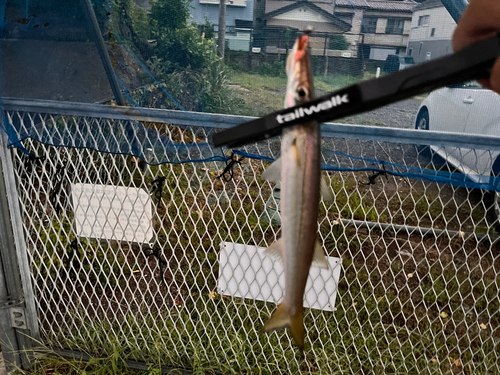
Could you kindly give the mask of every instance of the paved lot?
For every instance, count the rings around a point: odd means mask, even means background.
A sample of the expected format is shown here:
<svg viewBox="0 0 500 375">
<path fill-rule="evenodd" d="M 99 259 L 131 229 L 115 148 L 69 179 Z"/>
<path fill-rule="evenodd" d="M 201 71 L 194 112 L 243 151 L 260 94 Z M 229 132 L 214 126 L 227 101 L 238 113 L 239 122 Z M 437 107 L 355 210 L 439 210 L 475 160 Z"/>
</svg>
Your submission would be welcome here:
<svg viewBox="0 0 500 375">
<path fill-rule="evenodd" d="M 414 121 L 419 107 L 424 98 L 413 98 L 391 104 L 372 111 L 357 115 L 348 117 L 350 123 L 357 123 L 371 125 L 384 125 L 390 127 L 414 129 Z M 342 120 L 334 121 L 342 123 Z"/>
</svg>

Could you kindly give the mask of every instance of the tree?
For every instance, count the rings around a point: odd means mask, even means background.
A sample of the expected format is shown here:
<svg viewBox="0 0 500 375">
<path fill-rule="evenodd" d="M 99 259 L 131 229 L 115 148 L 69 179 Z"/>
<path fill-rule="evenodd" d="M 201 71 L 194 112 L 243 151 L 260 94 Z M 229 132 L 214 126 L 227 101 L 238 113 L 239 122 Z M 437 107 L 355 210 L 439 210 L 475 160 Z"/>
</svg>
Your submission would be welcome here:
<svg viewBox="0 0 500 375">
<path fill-rule="evenodd" d="M 213 42 L 202 38 L 195 26 L 188 24 L 189 12 L 189 4 L 190 0 L 153 0 L 150 18 L 151 35 L 154 41 L 154 54 L 163 61 L 168 61 L 170 65 L 170 69 L 169 73 L 176 69 L 183 69 L 189 67 L 195 70 L 207 65 L 211 60 L 215 58 L 213 46 Z"/>
<path fill-rule="evenodd" d="M 150 15 L 152 26 L 161 29 L 173 31 L 187 26 L 187 21 L 189 14 L 190 0 L 153 0 Z"/>
<path fill-rule="evenodd" d="M 341 34 L 335 34 L 337 35 L 332 35 L 330 38 L 329 45 L 329 49 L 334 50 L 345 50 L 349 48 L 350 44 L 347 40 L 345 36 Z"/>
</svg>

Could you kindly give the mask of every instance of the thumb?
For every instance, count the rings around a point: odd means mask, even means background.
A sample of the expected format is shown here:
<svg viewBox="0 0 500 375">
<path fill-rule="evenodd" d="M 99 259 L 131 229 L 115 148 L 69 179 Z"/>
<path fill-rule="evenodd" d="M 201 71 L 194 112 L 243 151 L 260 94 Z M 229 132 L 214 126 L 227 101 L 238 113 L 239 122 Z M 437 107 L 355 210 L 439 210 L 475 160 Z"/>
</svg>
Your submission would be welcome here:
<svg viewBox="0 0 500 375">
<path fill-rule="evenodd" d="M 491 71 L 489 82 L 489 87 L 493 90 L 500 94 L 500 59 L 498 59 L 494 65 Z"/>
</svg>

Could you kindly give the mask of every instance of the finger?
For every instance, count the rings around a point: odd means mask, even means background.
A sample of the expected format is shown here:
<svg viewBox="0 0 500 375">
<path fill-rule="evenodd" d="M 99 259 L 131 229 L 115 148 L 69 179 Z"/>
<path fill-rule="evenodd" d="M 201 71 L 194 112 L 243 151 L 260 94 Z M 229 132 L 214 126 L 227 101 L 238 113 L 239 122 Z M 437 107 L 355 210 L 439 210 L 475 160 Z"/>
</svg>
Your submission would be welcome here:
<svg viewBox="0 0 500 375">
<path fill-rule="evenodd" d="M 482 86 L 486 88 L 491 89 L 490 79 L 489 78 L 487 79 L 482 79 L 478 80 L 478 81 Z"/>
<path fill-rule="evenodd" d="M 493 67 L 490 75 L 490 79 L 489 84 L 491 85 L 488 87 L 500 94 L 500 60 L 497 60 Z"/>
<path fill-rule="evenodd" d="M 473 43 L 490 37 L 500 32 L 500 1 L 496 0 L 471 0 L 469 5 L 465 10 L 459 22 L 453 36 L 452 46 L 455 51 L 459 50 Z"/>
</svg>

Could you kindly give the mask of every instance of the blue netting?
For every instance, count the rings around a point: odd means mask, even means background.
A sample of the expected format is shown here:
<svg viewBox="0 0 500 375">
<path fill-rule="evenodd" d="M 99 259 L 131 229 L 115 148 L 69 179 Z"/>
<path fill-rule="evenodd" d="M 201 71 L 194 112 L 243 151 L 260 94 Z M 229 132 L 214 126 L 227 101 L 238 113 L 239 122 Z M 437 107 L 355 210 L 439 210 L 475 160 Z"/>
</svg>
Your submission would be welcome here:
<svg viewBox="0 0 500 375">
<path fill-rule="evenodd" d="M 230 160 L 230 153 L 220 148 L 214 148 L 210 142 L 176 143 L 166 134 L 158 130 L 149 128 L 136 121 L 130 120 L 98 119 L 90 117 L 72 116 L 64 120 L 52 117 L 48 118 L 33 116 L 11 115 L 12 122 L 7 121 L 8 126 L 9 146 L 22 147 L 22 142 L 26 137 L 48 145 L 60 147 L 85 148 L 107 153 L 128 155 L 137 157 L 152 165 L 157 165 L 167 163 L 226 162 Z M 476 176 L 475 181 L 469 176 L 462 173 L 436 169 L 443 161 L 436 159 L 427 167 L 420 167 L 416 159 L 409 166 L 404 158 L 399 163 L 372 157 L 351 155 L 337 150 L 323 149 L 323 170 L 347 172 L 384 172 L 390 175 L 469 188 L 500 191 L 500 177 Z M 274 161 L 279 148 L 263 145 L 263 147 L 251 146 L 237 150 L 231 150 L 234 154 L 248 158 L 270 162 Z M 214 133 L 214 128 L 184 127 L 204 138 Z"/>
<path fill-rule="evenodd" d="M 227 83 L 227 66 L 215 54 L 213 22 L 204 23 L 200 9 L 207 6 L 198 5 L 191 13 L 198 25 L 189 25 L 186 2 L 180 2 L 177 9 L 162 8 L 167 2 L 150 6 L 145 2 L 98 0 L 92 1 L 97 28 L 82 9 L 84 2 L 62 3 L 53 1 L 8 1 L 3 8 L 3 39 L 21 38 L 16 50 L 31 56 L 17 70 L 27 73 L 25 82 L 11 70 L 3 73 L 8 77 L 7 95 L 49 99 L 80 101 L 102 101 L 113 96 L 111 90 L 99 83 L 108 79 L 112 86 L 113 77 L 126 100 L 139 111 L 141 106 L 212 112 L 241 113 L 241 108 L 232 106 L 237 102 Z M 21 143 L 27 138 L 58 147 L 86 148 L 102 152 L 135 156 L 151 164 L 219 161 L 228 161 L 228 153 L 221 149 L 214 149 L 210 143 L 175 143 L 165 134 L 132 120 L 101 120 L 90 117 L 75 116 L 65 121 L 28 121 L 12 116 L 12 122 L 5 120 L 2 113 L 1 129 L 7 134 L 10 146 L 20 147 L 27 154 Z M 432 160 L 433 165 L 428 168 L 402 159 L 373 157 L 363 152 L 343 152 L 330 148 L 323 150 L 324 170 L 351 172 L 370 171 L 470 188 L 499 190 L 498 180 L 487 176 L 470 176 L 437 168 L 443 161 Z M 292 28 L 278 30 L 251 23 L 252 13 L 232 8 L 228 11 L 229 54 L 236 48 L 234 43 L 252 27 L 256 44 L 272 45 L 285 50 L 291 47 L 297 30 Z M 312 66 L 318 79 L 327 75 L 328 59 L 325 49 L 339 49 L 345 41 L 340 35 L 347 32 L 347 18 L 334 21 L 339 34 L 318 33 L 315 37 L 324 39 L 322 56 L 313 56 Z M 337 60 L 332 60 L 336 70 L 360 80 L 365 71 L 381 65 L 367 55 L 364 46 L 359 46 L 358 59 Z M 268 56 L 248 55 L 249 69 L 256 63 L 261 64 L 256 71 L 268 76 L 284 76 L 284 53 L 278 52 L 275 60 L 270 51 Z M 91 30 L 97 30 L 109 48 L 114 73 L 110 75 L 104 72 L 97 53 L 99 42 Z M 272 161 L 276 155 L 262 148 L 249 148 L 233 151 L 248 158 Z M 355 8 L 354 2 L 340 1 L 337 8 Z M 98 63 L 94 66 L 84 59 L 87 53 Z M 30 40 L 40 40 L 40 48 L 30 44 Z M 233 66 L 243 61 L 233 54 Z M 91 76 L 80 76 L 83 70 L 90 72 Z M 53 48 L 55 55 L 44 53 Z M 178 19 L 169 18 L 174 11 Z M 232 16 L 236 11 L 242 18 Z M 72 61 L 68 56 L 77 56 Z"/>
</svg>

